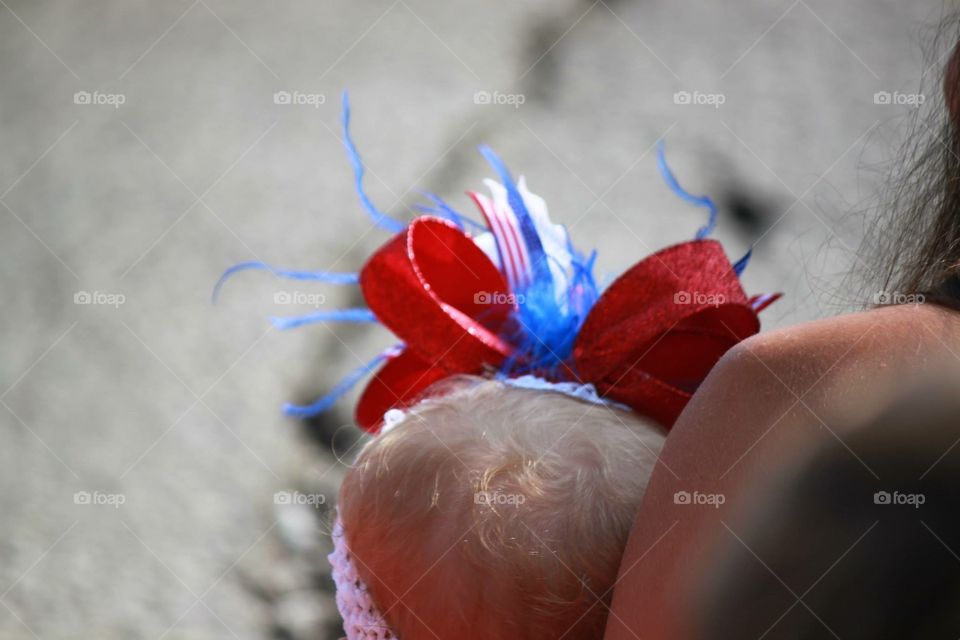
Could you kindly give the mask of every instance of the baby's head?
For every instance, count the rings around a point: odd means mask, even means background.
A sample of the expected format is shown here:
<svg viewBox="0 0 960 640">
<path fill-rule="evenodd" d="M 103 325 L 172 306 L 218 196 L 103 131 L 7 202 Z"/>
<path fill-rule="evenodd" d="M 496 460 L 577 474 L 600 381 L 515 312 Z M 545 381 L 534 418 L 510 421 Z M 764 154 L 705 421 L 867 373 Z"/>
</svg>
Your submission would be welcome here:
<svg viewBox="0 0 960 640">
<path fill-rule="evenodd" d="M 551 392 L 520 388 L 478 378 L 460 378 L 448 382 L 429 399 L 408 410 L 399 424 L 369 442 L 346 477 L 341 490 L 339 512 L 352 564 L 392 631 L 402 640 L 423 638 L 509 640 L 601 638 L 610 597 L 630 528 L 664 438 L 662 430 L 628 412 Z"/>
</svg>

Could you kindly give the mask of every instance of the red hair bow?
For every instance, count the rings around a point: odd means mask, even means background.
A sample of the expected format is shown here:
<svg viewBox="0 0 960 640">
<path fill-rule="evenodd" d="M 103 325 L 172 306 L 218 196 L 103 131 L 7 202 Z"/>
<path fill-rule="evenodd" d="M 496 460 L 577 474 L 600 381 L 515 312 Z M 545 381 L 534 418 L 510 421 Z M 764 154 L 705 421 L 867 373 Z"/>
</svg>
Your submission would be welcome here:
<svg viewBox="0 0 960 640">
<path fill-rule="evenodd" d="M 326 411 L 369 371 L 386 361 L 365 388 L 356 410 L 356 422 L 370 433 L 378 430 L 388 409 L 411 406 L 431 384 L 453 375 L 495 372 L 508 376 L 532 373 L 552 381 L 592 384 L 600 396 L 624 404 L 670 428 L 698 386 L 725 351 L 760 329 L 757 313 L 780 295 L 746 297 L 738 277 L 750 254 L 732 266 L 718 242 L 705 239 L 715 225 L 718 209 L 708 197 L 686 193 L 667 166 L 662 143 L 658 148 L 658 164 L 668 186 L 682 199 L 711 213 L 694 241 L 668 247 L 635 264 L 600 295 L 592 274 L 595 252 L 587 259 L 572 246 L 566 229 L 550 220 L 545 201 L 528 190 L 522 176 L 516 183 L 501 160 L 486 146 L 480 149 L 501 180 L 487 182 L 492 197 L 469 193 L 482 212 L 485 225 L 464 218 L 438 197 L 427 193 L 436 207 L 426 210 L 444 217 L 421 216 L 406 225 L 379 212 L 362 189 L 364 167 L 349 135 L 349 104 L 344 94 L 343 131 L 360 201 L 376 225 L 395 234 L 366 263 L 360 273 L 310 272 L 276 268 L 258 261 L 235 264 L 220 277 L 213 298 L 230 275 L 248 269 L 265 269 L 280 278 L 360 285 L 368 308 L 320 310 L 302 317 L 272 318 L 275 326 L 286 329 L 320 321 L 381 322 L 404 342 L 348 375 L 325 396 L 306 406 L 286 404 L 286 413 L 307 418 Z M 480 231 L 472 236 L 464 232 L 467 223 Z"/>
<path fill-rule="evenodd" d="M 572 359 L 557 377 L 594 385 L 601 396 L 623 403 L 669 428 L 717 360 L 733 345 L 759 331 L 758 312 L 779 296 L 748 299 L 720 243 L 712 240 L 697 240 L 668 247 L 638 262 L 609 286 L 592 307 L 576 338 Z M 387 410 L 411 405 L 432 383 L 455 374 L 480 374 L 516 355 L 513 346 L 501 336 L 515 309 L 505 276 L 468 234 L 444 219 L 423 215 L 377 250 L 359 274 L 363 295 L 374 315 L 407 345 L 400 354 L 390 358 L 366 386 L 356 410 L 357 424 L 369 431 L 377 431 Z"/>
</svg>

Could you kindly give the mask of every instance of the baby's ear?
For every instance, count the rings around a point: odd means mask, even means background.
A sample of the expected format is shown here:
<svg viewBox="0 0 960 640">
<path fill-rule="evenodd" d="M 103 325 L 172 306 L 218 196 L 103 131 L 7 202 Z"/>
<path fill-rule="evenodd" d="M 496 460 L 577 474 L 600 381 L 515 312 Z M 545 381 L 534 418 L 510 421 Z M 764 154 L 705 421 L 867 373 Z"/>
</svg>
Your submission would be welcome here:
<svg viewBox="0 0 960 640">
<path fill-rule="evenodd" d="M 944 97 L 954 135 L 955 138 L 960 132 L 960 41 L 955 46 L 946 65 L 944 75 Z"/>
</svg>

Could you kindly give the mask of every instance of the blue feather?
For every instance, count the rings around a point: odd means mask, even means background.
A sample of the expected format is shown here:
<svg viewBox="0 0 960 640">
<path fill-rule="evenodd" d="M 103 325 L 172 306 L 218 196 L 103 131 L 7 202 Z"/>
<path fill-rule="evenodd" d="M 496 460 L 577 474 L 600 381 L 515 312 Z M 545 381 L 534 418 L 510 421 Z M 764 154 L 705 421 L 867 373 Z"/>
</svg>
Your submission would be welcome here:
<svg viewBox="0 0 960 640">
<path fill-rule="evenodd" d="M 271 317 L 270 320 L 274 327 L 283 330 L 295 328 L 308 324 L 331 321 L 354 323 L 373 323 L 378 322 L 372 310 L 361 308 L 353 308 L 328 311 L 321 311 L 302 316 L 288 317 Z"/>
<path fill-rule="evenodd" d="M 398 347 L 392 347 L 368 362 L 355 369 L 346 376 L 325 395 L 313 403 L 305 406 L 288 403 L 284 405 L 283 410 L 286 415 L 304 418 L 313 417 L 328 410 L 363 378 L 388 358 L 398 354 Z"/>
<path fill-rule="evenodd" d="M 698 230 L 695 237 L 699 240 L 707 237 L 714 231 L 718 212 L 716 205 L 708 196 L 694 196 L 682 188 L 667 164 L 665 157 L 665 143 L 661 140 L 657 147 L 657 154 L 658 166 L 665 181 L 670 189 L 680 198 L 699 207 L 706 208 L 709 212 L 708 222 Z"/>
<path fill-rule="evenodd" d="M 376 225 L 392 233 L 397 233 L 405 228 L 405 224 L 390 217 L 378 210 L 366 194 L 363 188 L 363 179 L 365 172 L 364 165 L 349 133 L 350 111 L 348 95 L 344 90 L 342 102 L 343 107 L 342 122 L 345 146 L 354 171 L 355 187 L 361 203 Z"/>
<path fill-rule="evenodd" d="M 326 282 L 334 284 L 358 284 L 359 276 L 355 273 L 333 272 L 320 271 L 316 272 L 292 270 L 274 267 L 265 263 L 257 261 L 251 261 L 236 264 L 227 269 L 221 276 L 215 285 L 212 295 L 212 301 L 216 303 L 221 289 L 227 280 L 234 274 L 241 271 L 255 269 L 270 271 L 276 277 L 296 280 L 317 281 Z"/>
<path fill-rule="evenodd" d="M 744 256 L 733 265 L 733 269 L 738 277 L 743 273 L 749 262 L 752 255 L 752 246 Z"/>
</svg>

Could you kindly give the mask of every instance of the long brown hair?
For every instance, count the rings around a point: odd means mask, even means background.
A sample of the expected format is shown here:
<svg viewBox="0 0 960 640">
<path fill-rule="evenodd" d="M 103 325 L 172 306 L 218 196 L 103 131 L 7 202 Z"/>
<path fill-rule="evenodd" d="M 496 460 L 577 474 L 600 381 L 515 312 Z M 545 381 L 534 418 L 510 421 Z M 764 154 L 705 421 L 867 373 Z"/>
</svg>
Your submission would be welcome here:
<svg viewBox="0 0 960 640">
<path fill-rule="evenodd" d="M 867 235 L 869 280 L 875 291 L 900 296 L 924 296 L 929 301 L 960 309 L 960 16 L 956 15 L 944 20 L 931 41 L 925 56 L 928 65 L 921 82 L 921 94 L 927 97 L 923 108 L 914 112 L 911 132 L 900 152 L 900 167 L 889 180 L 879 219 Z"/>
</svg>

